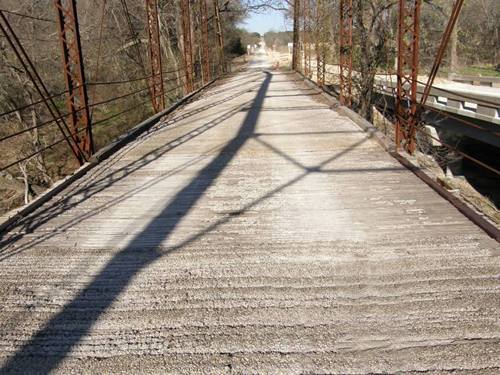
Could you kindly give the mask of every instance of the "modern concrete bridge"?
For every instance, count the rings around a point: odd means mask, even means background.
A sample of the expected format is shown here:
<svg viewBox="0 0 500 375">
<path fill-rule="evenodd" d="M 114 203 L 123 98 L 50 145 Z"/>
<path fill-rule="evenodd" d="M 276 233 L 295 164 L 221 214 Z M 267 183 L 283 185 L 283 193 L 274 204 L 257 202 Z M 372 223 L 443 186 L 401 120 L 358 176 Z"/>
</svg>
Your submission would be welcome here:
<svg viewBox="0 0 500 375">
<path fill-rule="evenodd" d="M 313 87 L 305 86 L 297 74 L 268 70 L 263 56 L 252 67 L 214 86 L 86 174 L 3 235 L 0 256 L 0 373 L 71 373 L 293 373 L 500 373 L 500 245 L 395 159 L 355 123 L 332 108 Z"/>
<path fill-rule="evenodd" d="M 455 134 L 460 134 L 498 148 L 500 147 L 500 84 L 492 77 L 487 82 L 481 81 L 481 77 L 475 77 L 479 81 L 470 80 L 466 77 L 458 77 L 467 83 L 447 81 L 434 83 L 430 91 L 426 104 L 427 110 L 422 113 L 422 120 L 436 128 L 448 130 Z M 381 74 L 376 76 L 374 88 L 378 99 L 376 103 L 380 110 L 387 109 L 393 112 L 395 108 L 397 85 L 397 75 Z M 339 92 L 340 88 L 339 78 L 340 66 L 328 64 L 326 68 L 327 81 L 331 84 L 335 91 Z M 417 98 L 419 102 L 423 94 L 428 77 L 421 76 L 417 86 Z M 316 64 L 312 62 L 312 70 L 316 70 Z M 480 85 L 480 83 L 489 83 L 489 85 Z M 357 76 L 360 72 L 352 72 Z M 312 79 L 316 79 L 315 74 Z M 477 85 L 472 85 L 473 81 Z"/>
<path fill-rule="evenodd" d="M 429 110 L 423 112 L 423 120 L 437 128 L 450 130 L 455 134 L 461 134 L 498 148 L 500 147 L 500 88 L 496 87 L 475 86 L 468 84 L 454 82 L 452 83 L 437 83 L 433 87 L 425 104 Z M 387 106 L 390 110 L 394 110 L 395 104 L 395 95 L 397 87 L 397 76 L 378 76 L 376 82 L 376 92 L 383 99 L 379 101 L 381 107 Z M 425 86 L 423 82 L 417 86 L 417 97 L 420 101 Z"/>
</svg>

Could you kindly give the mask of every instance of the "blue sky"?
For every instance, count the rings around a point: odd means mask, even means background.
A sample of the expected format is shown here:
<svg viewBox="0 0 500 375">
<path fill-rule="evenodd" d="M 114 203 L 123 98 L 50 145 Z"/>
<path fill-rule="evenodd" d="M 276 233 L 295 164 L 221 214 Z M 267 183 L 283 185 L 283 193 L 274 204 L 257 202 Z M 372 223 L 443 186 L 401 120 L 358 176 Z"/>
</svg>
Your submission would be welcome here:
<svg viewBox="0 0 500 375">
<path fill-rule="evenodd" d="M 283 12 L 270 10 L 266 10 L 265 13 L 250 13 L 249 17 L 244 22 L 241 26 L 247 30 L 251 32 L 259 32 L 261 35 L 270 30 L 279 31 L 285 31 L 286 29 L 291 30 L 291 25 L 285 26 L 285 20 Z"/>
</svg>

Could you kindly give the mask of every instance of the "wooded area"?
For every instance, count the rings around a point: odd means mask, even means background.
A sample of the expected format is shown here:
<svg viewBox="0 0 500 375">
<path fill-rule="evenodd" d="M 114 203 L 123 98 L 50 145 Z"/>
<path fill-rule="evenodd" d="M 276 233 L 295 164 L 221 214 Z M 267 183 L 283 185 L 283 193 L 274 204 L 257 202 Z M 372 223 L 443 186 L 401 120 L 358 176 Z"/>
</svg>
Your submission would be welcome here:
<svg viewBox="0 0 500 375">
<path fill-rule="evenodd" d="M 360 111 L 365 117 L 370 118 L 369 110 L 370 106 L 374 75 L 380 72 L 395 72 L 396 66 L 398 0 L 373 0 L 359 1 L 353 0 L 353 69 L 361 74 L 353 79 L 353 83 L 360 92 L 360 97 L 367 98 Z M 484 76 L 500 76 L 500 3 L 495 0 L 471 0 L 465 2 L 456 27 L 450 41 L 449 51 L 440 70 L 440 75 L 447 75 L 451 73 L 470 74 L 480 74 Z M 306 28 L 311 25 L 305 41 L 301 40 L 301 44 L 305 43 L 314 44 L 315 39 L 321 40 L 326 64 L 339 65 L 339 0 L 307 0 L 308 17 Z M 425 0 L 422 7 L 420 30 L 420 74 L 425 75 L 432 66 L 444 30 L 455 0 Z M 280 50 L 293 40 L 293 33 L 288 31 L 284 32 L 270 31 L 264 37 L 268 47 L 276 46 Z M 293 10 L 290 6 L 287 10 L 287 17 L 293 21 Z M 316 53 L 315 47 L 311 46 L 314 61 Z M 272 7 L 278 7 L 280 2 L 274 2 Z M 305 2 L 301 1 L 302 8 Z"/>
<path fill-rule="evenodd" d="M 145 0 L 79 0 L 77 9 L 90 112 L 93 126 L 93 139 L 98 150 L 153 113 L 149 89 L 151 74 L 148 53 L 149 48 Z M 3 34 L 0 34 L 0 158 L 4 167 L 20 159 L 27 158 L 0 172 L 0 213 L 28 202 L 56 181 L 74 171 L 78 166 L 53 119 Z M 52 1 L 2 0 L 0 7 L 42 79 L 55 104 L 66 118 L 66 87 L 62 68 L 63 62 L 55 7 Z M 167 106 L 185 95 L 182 53 L 183 49 L 181 15 L 177 0 L 160 0 L 158 4 L 164 88 Z M 235 55 L 245 53 L 240 40 L 249 38 L 249 33 L 236 27 L 246 14 L 239 1 L 219 2 L 225 46 L 225 60 L 230 61 Z M 195 89 L 202 86 L 201 55 L 201 2 L 191 2 L 191 22 Z M 209 56 L 213 78 L 221 67 L 216 46 L 216 26 L 214 22 L 214 2 L 206 1 L 208 17 Z"/>
</svg>

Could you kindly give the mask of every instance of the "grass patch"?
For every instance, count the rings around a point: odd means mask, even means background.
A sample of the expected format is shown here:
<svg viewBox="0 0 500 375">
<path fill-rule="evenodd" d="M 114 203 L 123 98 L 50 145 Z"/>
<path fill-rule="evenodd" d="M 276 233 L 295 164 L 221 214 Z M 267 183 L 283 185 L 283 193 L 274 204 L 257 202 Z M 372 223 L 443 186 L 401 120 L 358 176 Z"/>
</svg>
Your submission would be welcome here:
<svg viewBox="0 0 500 375">
<path fill-rule="evenodd" d="M 467 66 L 469 67 L 464 67 L 459 70 L 459 73 L 465 75 L 481 76 L 485 76 L 500 77 L 500 72 L 495 70 L 494 66 Z"/>
<path fill-rule="evenodd" d="M 493 65 L 487 65 L 483 66 L 466 66 L 459 68 L 457 74 L 459 75 L 489 77 L 500 77 L 500 71 L 497 71 Z M 441 67 L 439 72 L 439 76 L 444 77 L 448 75 L 449 71 L 449 67 Z"/>
</svg>

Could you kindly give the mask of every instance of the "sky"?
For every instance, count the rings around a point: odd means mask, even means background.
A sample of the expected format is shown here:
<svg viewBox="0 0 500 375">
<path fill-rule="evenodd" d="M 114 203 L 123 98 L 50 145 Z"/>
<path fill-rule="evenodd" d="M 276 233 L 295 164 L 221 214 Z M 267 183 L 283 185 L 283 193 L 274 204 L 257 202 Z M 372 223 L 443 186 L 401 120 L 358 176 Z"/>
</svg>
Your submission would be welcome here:
<svg viewBox="0 0 500 375">
<path fill-rule="evenodd" d="M 250 13 L 250 16 L 240 25 L 248 31 L 253 32 L 257 32 L 263 34 L 268 31 L 272 30 L 277 31 L 282 31 L 291 30 L 291 26 L 286 27 L 285 22 L 284 14 L 280 11 L 266 10 L 265 13 Z"/>
</svg>

